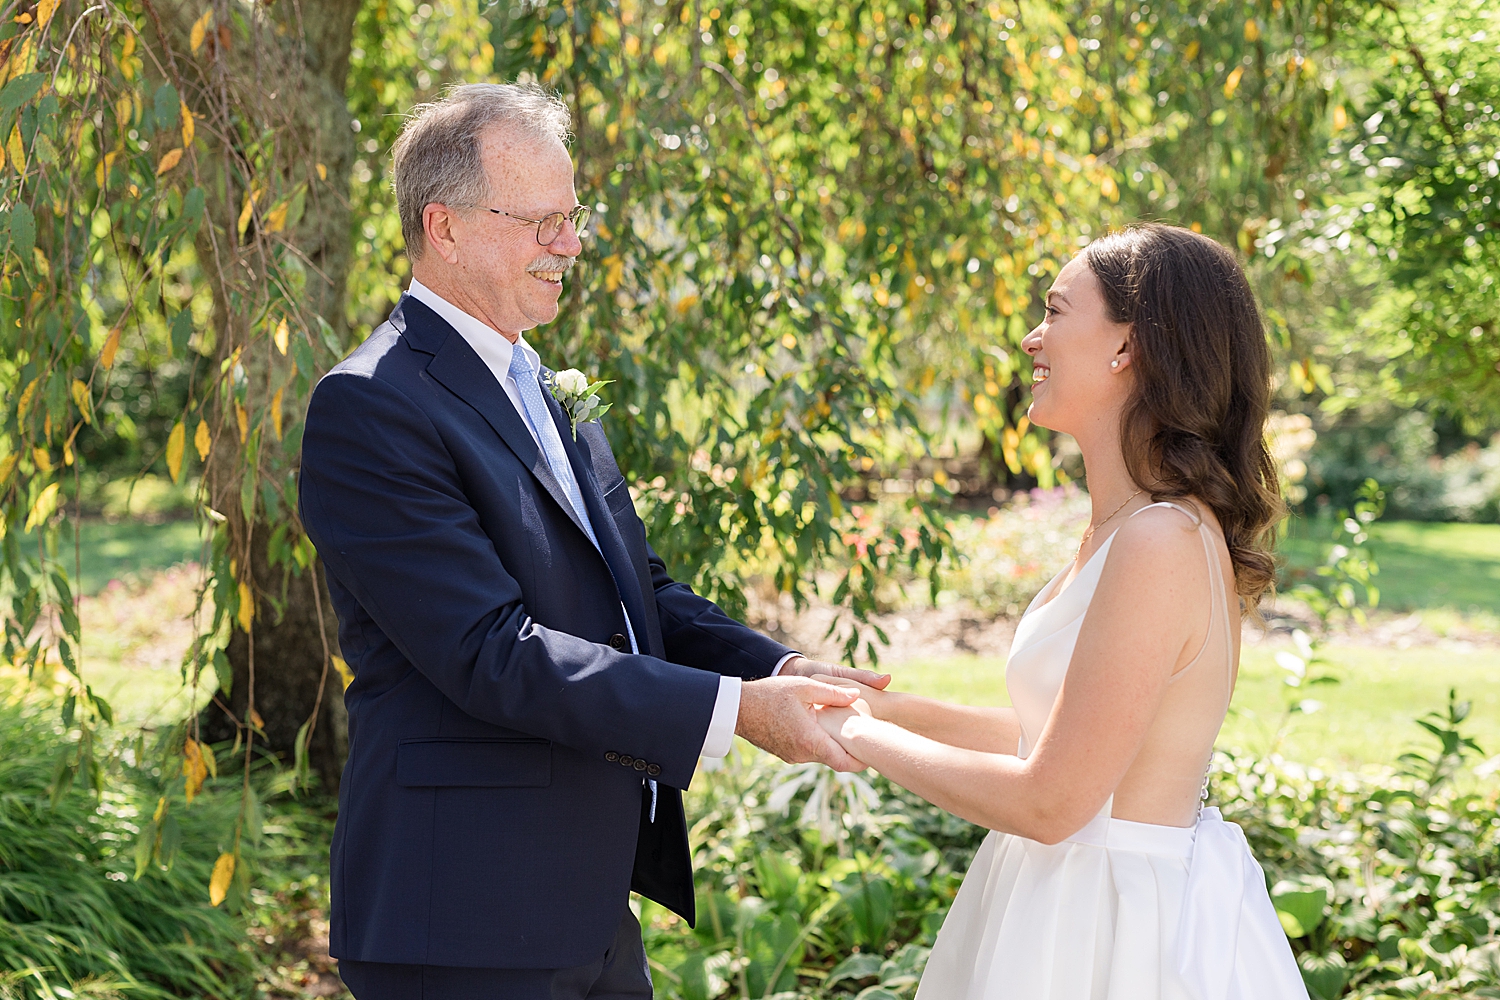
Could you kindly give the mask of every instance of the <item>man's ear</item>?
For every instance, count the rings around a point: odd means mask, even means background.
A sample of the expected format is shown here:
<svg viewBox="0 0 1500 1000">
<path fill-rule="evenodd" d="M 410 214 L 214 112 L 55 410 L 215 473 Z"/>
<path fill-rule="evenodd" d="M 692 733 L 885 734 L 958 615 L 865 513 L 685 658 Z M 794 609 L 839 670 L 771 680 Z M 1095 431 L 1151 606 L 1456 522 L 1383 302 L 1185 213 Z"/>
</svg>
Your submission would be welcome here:
<svg viewBox="0 0 1500 1000">
<path fill-rule="evenodd" d="M 454 216 L 447 206 L 440 203 L 428 203 L 423 210 L 423 225 L 425 238 L 430 247 L 449 264 L 455 264 L 459 261 L 457 243 L 452 231 Z"/>
</svg>

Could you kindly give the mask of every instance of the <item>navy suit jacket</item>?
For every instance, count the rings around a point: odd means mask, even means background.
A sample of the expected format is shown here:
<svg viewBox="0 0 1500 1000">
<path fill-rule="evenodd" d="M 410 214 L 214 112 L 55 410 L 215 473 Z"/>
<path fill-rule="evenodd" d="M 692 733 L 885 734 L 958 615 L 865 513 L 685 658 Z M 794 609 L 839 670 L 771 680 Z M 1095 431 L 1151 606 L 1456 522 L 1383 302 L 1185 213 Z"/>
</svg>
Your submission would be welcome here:
<svg viewBox="0 0 1500 1000">
<path fill-rule="evenodd" d="M 613 939 L 633 888 L 693 920 L 691 861 L 680 792 L 693 775 L 723 675 L 766 677 L 787 651 L 672 580 L 651 547 L 599 424 L 582 424 L 575 443 L 562 410 L 549 400 L 600 547 L 596 550 L 512 402 L 465 339 L 428 307 L 407 295 L 368 340 L 320 381 L 309 404 L 302 451 L 300 501 L 302 520 L 323 561 L 338 618 L 340 647 L 355 676 L 346 693 L 349 745 L 332 848 L 331 955 L 358 961 L 500 968 L 565 968 L 598 960 Z M 660 783 L 655 823 L 646 816 L 648 775 Z M 630 654 L 622 605 L 629 613 L 642 653 Z"/>
</svg>

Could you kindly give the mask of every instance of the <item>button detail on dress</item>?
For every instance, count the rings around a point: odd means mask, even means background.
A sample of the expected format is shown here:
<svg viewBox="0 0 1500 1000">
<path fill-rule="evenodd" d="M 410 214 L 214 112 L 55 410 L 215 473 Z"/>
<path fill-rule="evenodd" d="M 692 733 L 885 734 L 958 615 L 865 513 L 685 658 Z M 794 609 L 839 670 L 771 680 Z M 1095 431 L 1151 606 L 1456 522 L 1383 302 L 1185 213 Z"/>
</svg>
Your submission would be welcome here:
<svg viewBox="0 0 1500 1000">
<path fill-rule="evenodd" d="M 618 633 L 611 636 L 607 643 L 613 648 L 618 651 L 624 651 L 628 646 L 628 638 L 624 635 Z"/>
</svg>

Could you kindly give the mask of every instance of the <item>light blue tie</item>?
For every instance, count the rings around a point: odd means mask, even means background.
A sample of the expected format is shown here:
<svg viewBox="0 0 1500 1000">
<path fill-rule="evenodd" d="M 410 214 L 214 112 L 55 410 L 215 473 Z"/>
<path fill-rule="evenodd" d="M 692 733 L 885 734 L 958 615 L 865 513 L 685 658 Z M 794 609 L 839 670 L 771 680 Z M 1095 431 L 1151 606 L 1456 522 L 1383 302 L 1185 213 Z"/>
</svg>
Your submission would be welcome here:
<svg viewBox="0 0 1500 1000">
<path fill-rule="evenodd" d="M 529 422 L 537 437 L 552 473 L 562 486 L 590 541 L 602 552 L 582 497 L 580 488 L 565 451 L 563 443 L 543 394 L 538 375 L 520 346 L 513 346 L 509 373 L 514 378 Z M 622 605 L 631 651 L 639 654 L 639 648 L 627 610 Z M 657 798 L 657 783 L 647 778 L 652 795 L 651 819 L 654 823 Z"/>
</svg>

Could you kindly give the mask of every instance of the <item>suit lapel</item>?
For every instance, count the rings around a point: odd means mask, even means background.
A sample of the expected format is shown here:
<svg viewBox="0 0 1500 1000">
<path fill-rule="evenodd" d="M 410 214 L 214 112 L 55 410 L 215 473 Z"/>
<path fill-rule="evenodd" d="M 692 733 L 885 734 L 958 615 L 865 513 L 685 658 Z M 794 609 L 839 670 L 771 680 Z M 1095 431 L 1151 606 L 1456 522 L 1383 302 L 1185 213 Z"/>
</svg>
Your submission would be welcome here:
<svg viewBox="0 0 1500 1000">
<path fill-rule="evenodd" d="M 569 518 L 583 531 L 583 525 L 560 483 L 556 478 L 521 416 L 487 366 L 461 335 L 423 304 L 408 296 L 403 298 L 392 318 L 393 323 L 406 334 L 413 347 L 434 355 L 426 371 L 435 379 L 479 412 Z M 398 315 L 404 322 L 396 323 Z"/>
<path fill-rule="evenodd" d="M 645 603 L 637 569 L 606 504 L 593 471 L 593 465 L 583 453 L 587 446 L 582 438 L 574 441 L 566 414 L 549 393 L 544 393 L 545 398 L 560 435 L 602 553 L 612 572 L 618 589 L 632 622 L 643 635 L 637 635 L 638 641 L 650 643 Z"/>
</svg>

